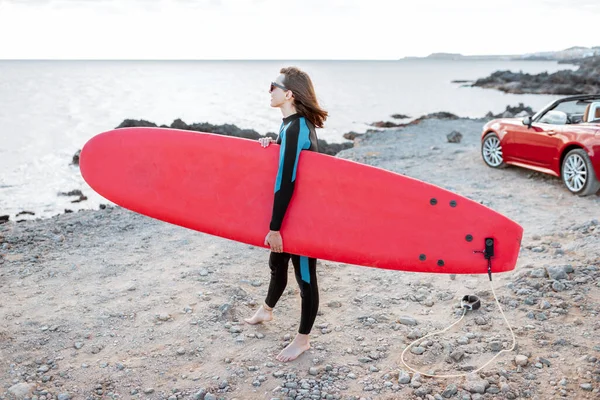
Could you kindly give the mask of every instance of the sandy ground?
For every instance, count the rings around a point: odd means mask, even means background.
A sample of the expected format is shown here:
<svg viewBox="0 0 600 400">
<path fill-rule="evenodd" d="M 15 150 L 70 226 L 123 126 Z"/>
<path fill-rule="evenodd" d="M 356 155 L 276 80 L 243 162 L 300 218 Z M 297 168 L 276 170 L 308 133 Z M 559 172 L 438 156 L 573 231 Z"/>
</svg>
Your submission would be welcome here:
<svg viewBox="0 0 600 400">
<path fill-rule="evenodd" d="M 558 179 L 517 168 L 495 170 L 484 166 L 479 153 L 480 120 L 441 121 L 432 119 L 417 126 L 367 135 L 340 156 L 398 172 L 442 186 L 487 205 L 523 224 L 525 234 L 517 268 L 513 272 L 495 275 L 494 287 L 517 338 L 517 350 L 503 354 L 481 372 L 458 378 L 429 378 L 407 371 L 399 357 L 410 341 L 448 326 L 460 316 L 459 301 L 464 294 L 478 294 L 484 304 L 447 333 L 427 339 L 405 357 L 414 368 L 439 374 L 466 374 L 487 362 L 498 350 L 512 347 L 512 337 L 494 302 L 487 276 L 458 276 L 406 273 L 320 261 L 318 267 L 321 306 L 311 337 L 313 347 L 294 362 L 283 364 L 273 358 L 295 335 L 299 321 L 300 297 L 293 276 L 275 311 L 275 321 L 255 327 L 242 323 L 263 301 L 268 284 L 267 250 L 173 226 L 116 207 L 61 215 L 53 218 L 0 225 L 0 399 L 24 398 L 45 400 L 124 398 L 157 399 L 414 399 L 479 399 L 550 398 L 591 399 L 600 398 L 600 196 L 581 198 L 571 195 Z M 464 136 L 460 144 L 447 143 L 446 134 L 458 129 Z"/>
</svg>

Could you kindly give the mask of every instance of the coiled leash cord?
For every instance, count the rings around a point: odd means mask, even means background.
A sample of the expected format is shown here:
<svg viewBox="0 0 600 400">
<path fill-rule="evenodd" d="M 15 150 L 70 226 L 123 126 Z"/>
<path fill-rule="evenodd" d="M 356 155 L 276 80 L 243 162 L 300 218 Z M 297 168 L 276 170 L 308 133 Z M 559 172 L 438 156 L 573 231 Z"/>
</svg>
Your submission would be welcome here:
<svg viewBox="0 0 600 400">
<path fill-rule="evenodd" d="M 405 348 L 401 355 L 401 361 L 408 369 L 423 376 L 442 378 L 448 378 L 461 377 L 478 372 L 484 368 L 499 356 L 501 353 L 513 351 L 516 345 L 516 339 L 512 328 L 505 315 L 496 295 L 492 280 L 492 268 L 491 259 L 494 255 L 493 246 L 493 239 L 486 237 L 486 251 L 475 251 L 478 253 L 483 253 L 488 262 L 488 274 L 490 282 L 490 286 L 497 305 L 512 335 L 513 343 L 510 349 L 505 349 L 500 351 L 481 367 L 467 374 L 441 375 L 436 375 L 424 373 L 409 366 L 404 360 L 404 353 L 416 343 L 424 340 L 429 337 L 446 332 L 461 321 L 469 310 L 476 310 L 480 308 L 481 302 L 477 296 L 473 295 L 467 295 L 462 298 L 461 303 L 461 308 L 463 308 L 463 313 L 459 319 L 448 327 L 438 332 L 431 333 L 421 338 L 416 339 Z"/>
</svg>

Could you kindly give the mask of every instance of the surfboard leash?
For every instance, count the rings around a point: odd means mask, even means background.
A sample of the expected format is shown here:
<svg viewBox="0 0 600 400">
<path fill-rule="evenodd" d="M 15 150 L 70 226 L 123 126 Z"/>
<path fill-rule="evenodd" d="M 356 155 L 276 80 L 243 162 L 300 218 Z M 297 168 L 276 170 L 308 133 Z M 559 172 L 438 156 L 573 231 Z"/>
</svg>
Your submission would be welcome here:
<svg viewBox="0 0 600 400">
<path fill-rule="evenodd" d="M 433 336 L 443 333 L 447 331 L 457 324 L 462 321 L 467 312 L 479 309 L 481 304 L 480 299 L 474 295 L 465 295 L 461 301 L 461 306 L 463 313 L 459 319 L 448 327 L 440 331 L 431 333 L 421 338 L 416 339 L 405 348 L 401 355 L 401 361 L 408 369 L 423 376 L 442 378 L 447 378 L 464 377 L 480 371 L 497 358 L 501 353 L 513 351 L 516 345 L 516 339 L 510 323 L 506 317 L 495 292 L 492 280 L 492 259 L 494 255 L 494 238 L 485 238 L 485 250 L 481 251 L 474 251 L 474 253 L 482 253 L 488 262 L 488 273 L 491 289 L 496 303 L 511 333 L 513 343 L 510 349 L 504 349 L 500 351 L 482 366 L 475 370 L 465 374 L 439 375 L 425 373 L 412 368 L 404 361 L 404 355 L 408 349 L 412 348 L 414 344 L 427 338 Z"/>
</svg>

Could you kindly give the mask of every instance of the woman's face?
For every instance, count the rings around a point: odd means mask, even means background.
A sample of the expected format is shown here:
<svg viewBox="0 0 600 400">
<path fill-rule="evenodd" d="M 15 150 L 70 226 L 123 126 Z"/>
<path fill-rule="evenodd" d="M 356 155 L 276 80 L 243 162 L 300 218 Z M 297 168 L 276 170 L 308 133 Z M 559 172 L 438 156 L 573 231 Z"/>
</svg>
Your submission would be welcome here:
<svg viewBox="0 0 600 400">
<path fill-rule="evenodd" d="M 282 88 L 285 87 L 283 83 L 285 76 L 284 74 L 280 74 L 274 81 L 275 85 L 272 84 L 270 89 L 271 99 L 271 107 L 280 107 L 287 101 L 291 101 L 291 96 L 289 100 L 288 98 L 289 94 L 288 93 L 289 91 Z"/>
</svg>

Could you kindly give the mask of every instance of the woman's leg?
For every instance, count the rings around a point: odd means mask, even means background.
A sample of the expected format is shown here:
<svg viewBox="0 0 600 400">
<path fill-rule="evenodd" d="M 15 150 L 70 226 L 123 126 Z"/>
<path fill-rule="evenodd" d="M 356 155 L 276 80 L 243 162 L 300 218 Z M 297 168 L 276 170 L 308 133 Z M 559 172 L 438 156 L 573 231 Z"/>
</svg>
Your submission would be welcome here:
<svg viewBox="0 0 600 400">
<path fill-rule="evenodd" d="M 271 252 L 270 254 L 269 263 L 271 275 L 268 292 L 263 306 L 262 304 L 253 316 L 244 321 L 250 324 L 256 324 L 272 320 L 272 310 L 282 295 L 287 285 L 288 263 L 289 265 L 290 254 L 286 253 L 279 253 Z"/>
<path fill-rule="evenodd" d="M 301 318 L 298 333 L 308 335 L 312 328 L 318 311 L 319 301 L 319 297 L 316 270 L 316 259 L 300 256 L 292 256 L 292 261 L 294 265 L 295 274 L 300 290 L 302 301 Z"/>
<path fill-rule="evenodd" d="M 300 288 L 302 301 L 300 325 L 296 336 L 293 342 L 284 349 L 277 357 L 278 360 L 284 362 L 293 360 L 310 348 L 309 339 L 309 335 L 315 320 L 317 314 L 319 303 L 319 297 L 316 270 L 316 259 L 302 256 L 291 255 L 291 258 L 294 265 L 296 279 Z"/>
<path fill-rule="evenodd" d="M 287 253 L 280 253 L 270 252 L 269 265 L 271 272 L 271 276 L 267 295 L 265 301 L 265 303 L 268 307 L 273 308 L 281 297 L 287 285 L 288 273 L 288 266 L 291 255 Z"/>
</svg>

